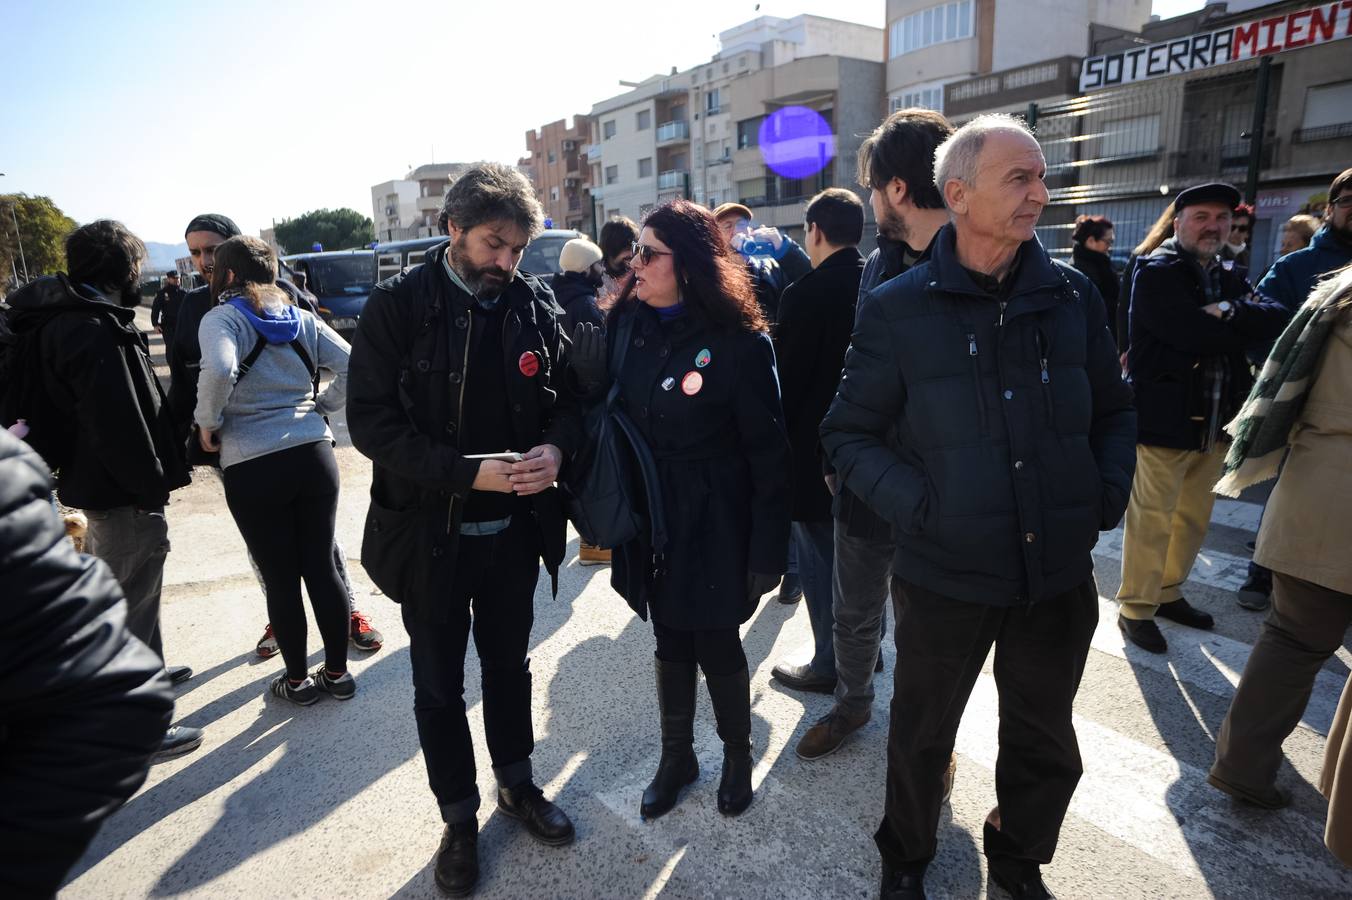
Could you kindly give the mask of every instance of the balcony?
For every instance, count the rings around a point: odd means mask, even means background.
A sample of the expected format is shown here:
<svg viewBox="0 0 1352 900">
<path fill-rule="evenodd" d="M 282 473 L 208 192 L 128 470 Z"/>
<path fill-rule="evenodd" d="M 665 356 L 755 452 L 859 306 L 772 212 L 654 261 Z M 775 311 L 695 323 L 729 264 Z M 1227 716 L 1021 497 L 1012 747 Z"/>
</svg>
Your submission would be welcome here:
<svg viewBox="0 0 1352 900">
<path fill-rule="evenodd" d="M 602 144 L 591 144 L 586 147 L 586 156 L 589 161 L 600 161 L 602 154 Z"/>
<path fill-rule="evenodd" d="M 688 179 L 688 172 L 681 170 L 670 170 L 659 173 L 658 178 L 658 192 L 675 191 L 685 192 Z"/>
<path fill-rule="evenodd" d="M 440 194 L 430 196 L 419 196 L 416 200 L 416 204 L 415 208 L 420 212 L 426 212 L 439 213 L 443 204 L 443 198 Z"/>
<path fill-rule="evenodd" d="M 1341 123 L 1306 129 L 1300 129 L 1295 132 L 1293 140 L 1297 143 L 1306 143 L 1315 141 L 1336 139 L 1352 137 L 1352 122 Z"/>
<path fill-rule="evenodd" d="M 689 124 L 683 120 L 676 120 L 659 125 L 656 134 L 656 142 L 659 147 L 680 142 L 687 142 L 689 138 Z"/>
</svg>

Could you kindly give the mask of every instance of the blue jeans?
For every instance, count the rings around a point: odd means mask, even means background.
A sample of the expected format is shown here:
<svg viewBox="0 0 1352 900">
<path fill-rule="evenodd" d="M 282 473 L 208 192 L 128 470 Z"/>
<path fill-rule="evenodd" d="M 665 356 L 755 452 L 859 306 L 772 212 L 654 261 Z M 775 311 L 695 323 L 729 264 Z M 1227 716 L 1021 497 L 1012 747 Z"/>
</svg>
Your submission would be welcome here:
<svg viewBox="0 0 1352 900">
<path fill-rule="evenodd" d="M 833 679 L 836 675 L 835 654 L 833 636 L 833 589 L 834 523 L 830 519 L 818 522 L 796 521 L 792 523 L 793 544 L 796 550 L 799 576 L 814 638 L 814 651 L 810 666 L 815 673 Z"/>
</svg>

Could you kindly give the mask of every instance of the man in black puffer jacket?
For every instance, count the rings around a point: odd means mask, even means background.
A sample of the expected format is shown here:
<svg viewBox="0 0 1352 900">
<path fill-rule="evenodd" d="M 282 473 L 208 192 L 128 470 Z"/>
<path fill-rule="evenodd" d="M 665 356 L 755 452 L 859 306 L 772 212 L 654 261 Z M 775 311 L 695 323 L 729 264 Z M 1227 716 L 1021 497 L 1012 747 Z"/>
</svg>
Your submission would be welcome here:
<svg viewBox="0 0 1352 900">
<path fill-rule="evenodd" d="M 160 749 L 174 703 L 161 659 L 127 631 L 125 602 L 118 583 L 102 560 L 76 553 L 50 503 L 52 478 L 40 458 L 20 441 L 0 429 L 0 600 L 7 624 L 7 653 L 0 655 L 0 817 L 0 895 L 17 898 L 51 897 L 105 820 L 144 782 L 152 754 Z"/>
<path fill-rule="evenodd" d="M 845 484 L 891 524 L 897 536 L 892 590 L 900 609 L 884 820 L 875 837 L 884 862 L 883 897 L 922 898 L 924 870 L 934 855 L 944 776 L 963 709 L 992 644 L 997 646 L 995 677 L 1001 704 L 998 812 L 985 826 L 984 847 L 993 880 L 1019 897 L 1044 897 L 1038 866 L 1051 860 L 1062 820 L 1082 770 L 1070 713 L 1099 612 L 1091 554 L 1100 530 L 1114 528 L 1127 504 L 1134 465 L 1135 418 L 1129 389 L 1123 384 L 1102 301 L 1084 275 L 1049 259 L 1033 229 L 1048 198 L 1041 149 L 1021 122 L 1006 116 L 982 116 L 955 132 L 935 153 L 935 178 L 953 218 L 931 244 L 930 258 L 862 299 L 838 395 L 822 424 L 822 442 Z"/>
<path fill-rule="evenodd" d="M 604 262 L 601 248 L 584 237 L 567 241 L 560 253 L 559 260 L 561 271 L 552 278 L 551 287 L 556 302 L 564 311 L 561 326 L 565 334 L 571 336 L 579 323 L 586 322 L 604 328 L 605 317 L 598 306 L 598 295 L 604 280 Z"/>
</svg>

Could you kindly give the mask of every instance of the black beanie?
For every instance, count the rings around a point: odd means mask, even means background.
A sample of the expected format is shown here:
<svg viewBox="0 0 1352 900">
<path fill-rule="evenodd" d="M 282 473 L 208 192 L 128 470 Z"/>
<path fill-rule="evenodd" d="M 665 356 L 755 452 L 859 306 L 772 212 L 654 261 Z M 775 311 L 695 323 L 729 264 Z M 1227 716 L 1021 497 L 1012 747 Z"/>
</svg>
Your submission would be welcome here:
<svg viewBox="0 0 1352 900">
<path fill-rule="evenodd" d="M 241 231 L 235 223 L 229 218 L 219 214 L 209 213 L 196 216 L 188 225 L 185 231 L 185 238 L 188 233 L 196 231 L 204 231 L 216 233 L 227 239 L 240 235 Z"/>
</svg>

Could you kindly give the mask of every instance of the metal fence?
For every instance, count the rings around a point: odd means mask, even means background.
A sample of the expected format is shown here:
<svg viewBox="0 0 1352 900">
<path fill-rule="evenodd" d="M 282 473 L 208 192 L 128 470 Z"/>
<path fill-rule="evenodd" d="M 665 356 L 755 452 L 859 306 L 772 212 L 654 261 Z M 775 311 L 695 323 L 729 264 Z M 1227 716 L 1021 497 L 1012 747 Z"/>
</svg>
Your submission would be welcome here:
<svg viewBox="0 0 1352 900">
<path fill-rule="evenodd" d="M 1051 198 L 1038 229 L 1041 240 L 1054 256 L 1069 257 L 1075 217 L 1082 214 L 1105 215 L 1114 223 L 1117 241 L 1113 256 L 1122 262 L 1181 188 L 1206 181 L 1225 180 L 1242 186 L 1249 171 L 1252 147 L 1251 136 L 1259 96 L 1257 63 L 1247 62 L 1224 68 L 1212 77 L 1196 79 L 1171 78 L 1086 95 L 1050 105 L 1030 104 L 1027 117 L 1041 143 L 1048 167 L 1047 182 Z M 1271 166 L 1277 143 L 1269 138 L 1262 143 L 1258 162 L 1260 169 Z"/>
</svg>

